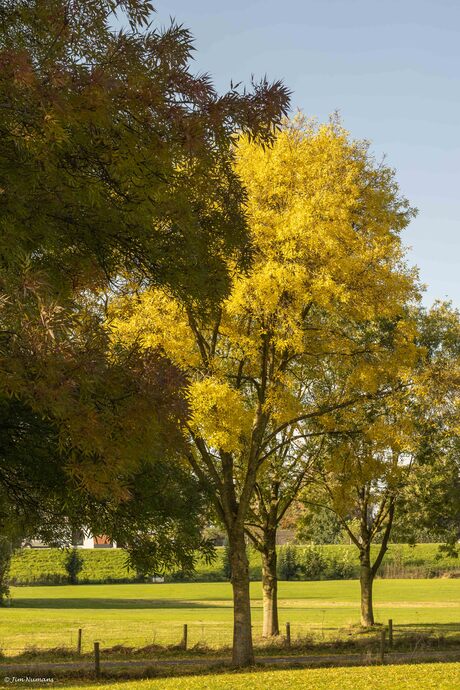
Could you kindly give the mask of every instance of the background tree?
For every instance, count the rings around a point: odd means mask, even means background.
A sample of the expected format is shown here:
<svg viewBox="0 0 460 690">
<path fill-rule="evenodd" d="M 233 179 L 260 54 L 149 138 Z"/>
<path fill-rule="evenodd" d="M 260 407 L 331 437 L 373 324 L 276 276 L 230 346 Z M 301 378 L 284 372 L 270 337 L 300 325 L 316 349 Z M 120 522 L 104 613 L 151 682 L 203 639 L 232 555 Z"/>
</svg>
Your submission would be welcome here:
<svg viewBox="0 0 460 690">
<path fill-rule="evenodd" d="M 352 420 L 348 410 L 336 412 L 344 426 L 353 422 L 357 425 L 354 432 L 329 440 L 309 501 L 333 511 L 341 521 L 351 540 L 359 550 L 361 569 L 361 624 L 367 627 L 374 624 L 372 589 L 374 579 L 383 560 L 392 532 L 395 514 L 406 521 L 406 534 L 412 526 L 444 526 L 452 544 L 458 536 L 458 507 L 457 418 L 458 412 L 459 314 L 446 305 L 435 305 L 430 311 L 419 307 L 414 313 L 412 321 L 417 325 L 416 337 L 418 353 L 411 369 L 406 369 L 402 384 L 392 395 L 364 403 L 361 413 Z M 376 558 L 371 563 L 371 545 L 374 541 L 379 543 Z M 390 324 L 383 324 L 384 333 Z"/>
<path fill-rule="evenodd" d="M 304 421 L 325 416 L 330 412 L 375 395 L 382 379 L 386 382 L 398 373 L 382 352 L 381 343 L 369 334 L 368 346 L 353 363 L 353 370 L 343 386 L 318 397 L 313 385 L 298 396 L 298 373 L 300 365 L 310 372 L 311 381 L 323 380 L 324 370 L 346 360 L 354 347 L 350 324 L 398 316 L 406 300 L 414 293 L 414 276 L 403 264 L 399 232 L 408 223 L 413 211 L 399 195 L 391 170 L 373 163 L 366 144 L 352 141 L 336 122 L 317 128 L 300 117 L 277 135 L 273 147 L 265 148 L 243 138 L 237 147 L 237 170 L 247 190 L 247 212 L 251 234 L 253 259 L 250 271 L 241 272 L 231 256 L 227 262 L 233 278 L 231 291 L 215 314 L 206 315 L 192 299 L 182 301 L 163 290 L 142 291 L 135 300 L 127 298 L 114 303 L 109 328 L 126 345 L 140 341 L 145 348 L 159 348 L 187 377 L 188 418 L 183 427 L 189 443 L 188 461 L 213 500 L 218 517 L 226 527 L 230 550 L 234 607 L 234 664 L 243 665 L 253 663 L 250 609 L 248 561 L 246 553 L 245 530 L 256 485 L 284 430 L 293 438 Z M 413 357 L 411 335 L 402 324 L 394 330 L 393 339 L 401 364 Z"/>
<path fill-rule="evenodd" d="M 278 435 L 269 451 L 265 470 L 256 484 L 256 493 L 251 505 L 247 528 L 248 533 L 262 555 L 264 614 L 263 630 L 265 635 L 278 634 L 276 547 L 276 533 L 283 516 L 306 485 L 314 479 L 316 472 L 324 466 L 323 455 L 335 447 L 334 438 L 341 444 L 344 438 L 352 440 L 361 435 L 363 430 L 374 425 L 375 433 L 381 433 L 375 420 L 379 420 L 383 410 L 396 408 L 399 401 L 402 406 L 399 423 L 402 436 L 406 430 L 404 423 L 406 413 L 403 404 L 411 364 L 417 361 L 401 348 L 394 336 L 397 330 L 386 324 L 383 328 L 372 322 L 355 324 L 350 320 L 342 329 L 342 334 L 347 333 L 352 344 L 345 357 L 331 357 L 327 344 L 322 354 L 324 365 L 323 371 L 318 366 L 318 357 L 304 359 L 304 367 L 298 365 L 296 369 L 297 380 L 302 382 L 297 394 L 299 400 L 312 399 L 319 401 L 326 407 L 334 400 L 346 400 L 326 414 L 300 420 L 294 429 Z M 361 376 L 364 362 L 367 375 L 373 374 L 372 390 L 350 402 L 351 396 L 363 391 L 355 376 Z M 404 329 L 409 339 L 415 325 L 408 320 L 399 320 L 399 330 Z M 415 343 L 407 341 L 408 349 L 416 353 Z M 364 479 L 361 473 L 355 481 L 360 482 Z M 310 366 L 313 359 L 315 369 Z"/>
<path fill-rule="evenodd" d="M 420 439 L 416 452 L 417 472 L 412 475 L 401 508 L 399 531 L 411 542 L 420 538 L 420 531 L 431 536 L 431 541 L 444 541 L 444 547 L 452 553 L 458 552 L 458 541 L 460 537 L 460 455 L 458 419 L 459 415 L 460 349 L 460 313 L 449 303 L 437 302 L 429 309 L 420 309 L 418 315 L 419 340 L 426 353 L 416 392 L 416 422 Z"/>
<path fill-rule="evenodd" d="M 452 555 L 458 555 L 460 536 L 460 446 L 458 436 L 453 436 L 444 443 L 442 448 L 436 448 L 438 455 L 418 461 L 417 474 L 413 477 L 406 490 L 400 512 L 398 536 L 404 535 L 404 540 L 413 543 L 421 541 L 440 542 L 442 550 L 448 551 Z"/>
<path fill-rule="evenodd" d="M 271 450 L 276 450 L 268 459 L 255 484 L 254 493 L 246 522 L 246 531 L 253 545 L 261 555 L 262 565 L 263 615 L 262 634 L 264 638 L 279 635 L 278 601 L 277 594 L 277 557 L 276 542 L 277 531 L 283 519 L 297 497 L 311 474 L 316 458 L 320 454 L 321 444 L 306 443 L 301 434 L 283 431 L 278 438 L 274 439 Z M 282 570 L 289 571 L 289 552 L 285 552 Z"/>
<path fill-rule="evenodd" d="M 340 520 L 351 541 L 359 549 L 361 605 L 361 625 L 365 627 L 374 626 L 373 599 L 373 583 L 388 546 L 397 502 L 412 467 L 410 459 L 400 448 L 389 445 L 381 446 L 372 439 L 372 432 L 352 439 L 344 440 L 328 449 L 329 457 L 325 458 L 317 479 L 309 492 L 305 496 L 305 500 L 312 505 L 318 505 L 334 512 Z M 371 556 L 371 547 L 378 539 L 379 545 L 377 554 L 373 562 Z"/>
<path fill-rule="evenodd" d="M 327 544 L 338 544 L 344 542 L 343 526 L 336 514 L 327 509 L 320 506 L 310 506 L 307 504 L 298 521 L 296 527 L 296 540 L 300 543 Z"/>
</svg>

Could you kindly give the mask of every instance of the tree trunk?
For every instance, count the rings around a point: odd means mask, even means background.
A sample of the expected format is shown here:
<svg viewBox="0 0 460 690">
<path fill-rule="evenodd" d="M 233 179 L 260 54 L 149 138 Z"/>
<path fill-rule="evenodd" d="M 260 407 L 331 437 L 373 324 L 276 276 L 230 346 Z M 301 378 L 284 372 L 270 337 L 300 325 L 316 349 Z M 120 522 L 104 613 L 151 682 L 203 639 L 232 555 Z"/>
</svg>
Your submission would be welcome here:
<svg viewBox="0 0 460 690">
<path fill-rule="evenodd" d="M 244 531 L 239 529 L 229 533 L 229 541 L 231 572 L 231 580 L 233 591 L 234 617 L 233 642 L 233 665 L 238 667 L 254 665 L 254 655 L 253 651 L 249 583 L 249 566 L 244 535 Z"/>
<path fill-rule="evenodd" d="M 5 536 L 0 536 L 0 607 L 6 604 L 9 597 L 9 585 L 8 581 L 12 555 L 13 553 L 13 548 L 11 540 Z"/>
<path fill-rule="evenodd" d="M 361 605 L 361 625 L 364 627 L 369 627 L 374 625 L 373 600 L 373 584 L 374 576 L 370 562 L 370 548 L 366 548 L 361 551 L 360 558 L 361 565 L 360 570 Z"/>
<path fill-rule="evenodd" d="M 262 553 L 262 576 L 263 598 L 263 637 L 279 636 L 278 606 L 277 591 L 277 565 L 276 542 L 276 531 L 271 530 L 264 533 L 264 541 Z"/>
</svg>

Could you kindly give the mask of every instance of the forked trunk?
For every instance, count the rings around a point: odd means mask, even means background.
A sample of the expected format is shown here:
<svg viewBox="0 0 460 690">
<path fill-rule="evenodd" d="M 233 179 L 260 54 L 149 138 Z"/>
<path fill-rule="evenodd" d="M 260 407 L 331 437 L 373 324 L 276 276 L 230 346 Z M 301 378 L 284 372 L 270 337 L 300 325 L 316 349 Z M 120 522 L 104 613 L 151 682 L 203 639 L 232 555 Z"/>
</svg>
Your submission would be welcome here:
<svg viewBox="0 0 460 690">
<path fill-rule="evenodd" d="M 373 600 L 373 584 L 374 576 L 370 562 L 370 553 L 369 549 L 366 549 L 361 552 L 360 559 L 361 564 L 360 569 L 361 606 L 361 625 L 364 627 L 369 627 L 374 625 Z"/>
<path fill-rule="evenodd" d="M 262 576 L 263 598 L 263 637 L 279 636 L 278 606 L 277 591 L 277 565 L 276 542 L 276 531 L 264 532 L 264 543 L 262 553 Z"/>
<path fill-rule="evenodd" d="M 236 530 L 229 535 L 230 561 L 231 565 L 231 580 L 233 591 L 234 617 L 233 642 L 233 665 L 238 667 L 254 665 L 254 657 L 252 639 L 250 599 L 249 564 L 246 551 L 246 547 L 243 530 Z"/>
</svg>

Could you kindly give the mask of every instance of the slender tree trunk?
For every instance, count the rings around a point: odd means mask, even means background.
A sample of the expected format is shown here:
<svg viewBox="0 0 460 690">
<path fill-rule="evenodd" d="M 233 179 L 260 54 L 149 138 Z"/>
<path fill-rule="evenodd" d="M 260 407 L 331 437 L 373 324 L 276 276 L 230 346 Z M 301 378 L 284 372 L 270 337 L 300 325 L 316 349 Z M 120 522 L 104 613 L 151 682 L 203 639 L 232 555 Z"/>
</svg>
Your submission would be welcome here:
<svg viewBox="0 0 460 690">
<path fill-rule="evenodd" d="M 233 665 L 238 667 L 254 665 L 254 655 L 253 650 L 249 583 L 249 566 L 243 529 L 236 529 L 229 533 L 229 541 L 231 572 L 231 580 L 233 591 L 234 617 L 233 642 Z"/>
<path fill-rule="evenodd" d="M 364 627 L 369 627 L 374 625 L 373 601 L 373 585 L 374 575 L 370 561 L 370 548 L 367 544 L 361 551 L 360 556 L 360 577 L 361 599 L 361 625 Z"/>
<path fill-rule="evenodd" d="M 277 589 L 277 565 L 276 542 L 276 530 L 264 531 L 264 540 L 262 554 L 262 576 L 263 598 L 263 637 L 279 636 L 278 606 Z"/>
<path fill-rule="evenodd" d="M 9 596 L 9 574 L 12 556 L 14 551 L 12 540 L 9 538 L 4 536 L 0 536 L 0 606 L 5 605 Z"/>
</svg>

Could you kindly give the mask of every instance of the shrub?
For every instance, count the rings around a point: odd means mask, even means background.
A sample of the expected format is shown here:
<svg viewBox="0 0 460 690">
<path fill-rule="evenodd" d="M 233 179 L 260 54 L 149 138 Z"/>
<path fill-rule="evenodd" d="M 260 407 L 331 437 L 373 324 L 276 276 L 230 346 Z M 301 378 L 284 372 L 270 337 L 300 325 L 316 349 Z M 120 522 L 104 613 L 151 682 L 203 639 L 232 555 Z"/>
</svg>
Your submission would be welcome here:
<svg viewBox="0 0 460 690">
<path fill-rule="evenodd" d="M 309 580 L 319 580 L 324 578 L 327 568 L 327 562 L 320 550 L 313 546 L 309 546 L 301 550 L 298 556 L 299 563 L 298 570 L 302 577 L 302 579 Z"/>
<path fill-rule="evenodd" d="M 345 579 L 351 579 L 356 576 L 356 566 L 351 563 L 348 552 L 346 552 L 340 556 L 331 556 L 329 560 L 327 561 L 325 575 L 326 579 L 336 580 Z"/>
<path fill-rule="evenodd" d="M 279 580 L 292 580 L 297 579 L 299 572 L 299 565 L 297 561 L 297 549 L 289 544 L 279 549 L 278 562 L 278 568 L 277 566 Z"/>
<path fill-rule="evenodd" d="M 77 584 L 78 580 L 78 576 L 81 571 L 83 567 L 83 559 L 81 555 L 77 549 L 73 547 L 68 553 L 65 560 L 65 568 L 68 575 L 68 579 L 70 584 Z"/>
</svg>

